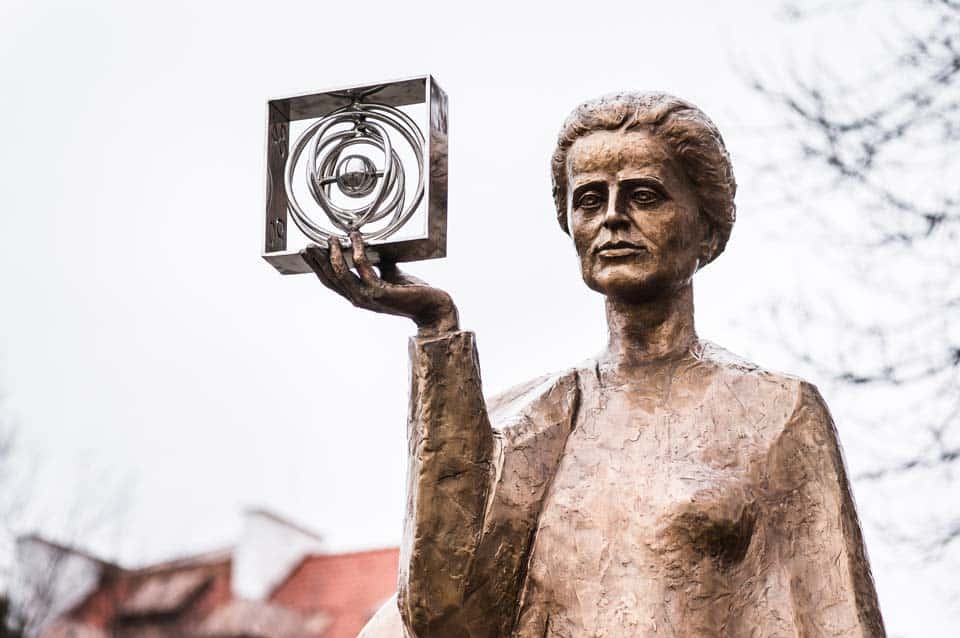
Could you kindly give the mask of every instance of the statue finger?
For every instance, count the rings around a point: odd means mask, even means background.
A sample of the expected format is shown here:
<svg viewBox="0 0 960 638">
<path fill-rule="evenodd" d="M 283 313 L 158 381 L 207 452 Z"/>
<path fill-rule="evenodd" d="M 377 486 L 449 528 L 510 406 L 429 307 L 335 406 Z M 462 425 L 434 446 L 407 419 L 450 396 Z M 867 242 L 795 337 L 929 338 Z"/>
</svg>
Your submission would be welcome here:
<svg viewBox="0 0 960 638">
<path fill-rule="evenodd" d="M 311 244 L 299 252 L 305 263 L 319 276 L 326 274 L 329 278 L 332 275 L 326 250 L 316 245 Z"/>
<path fill-rule="evenodd" d="M 382 281 L 370 263 L 368 259 L 362 237 L 359 232 L 355 231 L 350 234 L 352 254 L 354 265 L 362 281 L 369 286 L 374 287 L 382 286 Z"/>
<path fill-rule="evenodd" d="M 329 263 L 324 263 L 325 256 L 320 253 L 320 248 L 314 245 L 310 245 L 299 251 L 301 257 L 311 270 L 325 285 L 329 285 L 332 276 L 332 272 L 324 272 L 329 270 Z"/>
<path fill-rule="evenodd" d="M 328 242 L 329 263 L 334 274 L 337 279 L 345 278 L 353 275 L 348 267 L 344 256 L 342 247 L 337 239 L 331 238 Z"/>
<path fill-rule="evenodd" d="M 328 254 L 326 250 L 316 245 L 312 245 L 300 251 L 301 256 L 324 286 L 343 296 L 346 296 L 344 290 L 339 284 L 330 264 Z"/>
<path fill-rule="evenodd" d="M 335 280 L 343 288 L 344 294 L 356 306 L 370 306 L 364 301 L 370 298 L 369 290 L 349 268 L 344 257 L 342 248 L 338 240 L 332 238 L 329 242 L 329 261 Z"/>
</svg>

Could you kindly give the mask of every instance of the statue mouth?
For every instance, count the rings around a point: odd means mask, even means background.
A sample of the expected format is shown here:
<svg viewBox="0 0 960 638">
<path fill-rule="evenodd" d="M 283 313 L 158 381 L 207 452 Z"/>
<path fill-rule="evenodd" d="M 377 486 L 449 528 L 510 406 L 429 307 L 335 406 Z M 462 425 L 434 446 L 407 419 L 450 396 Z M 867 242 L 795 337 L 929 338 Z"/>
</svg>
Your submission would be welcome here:
<svg viewBox="0 0 960 638">
<path fill-rule="evenodd" d="M 608 242 L 600 245 L 596 252 L 597 255 L 604 258 L 618 258 L 632 256 L 647 252 L 644 246 L 623 240 Z"/>
</svg>

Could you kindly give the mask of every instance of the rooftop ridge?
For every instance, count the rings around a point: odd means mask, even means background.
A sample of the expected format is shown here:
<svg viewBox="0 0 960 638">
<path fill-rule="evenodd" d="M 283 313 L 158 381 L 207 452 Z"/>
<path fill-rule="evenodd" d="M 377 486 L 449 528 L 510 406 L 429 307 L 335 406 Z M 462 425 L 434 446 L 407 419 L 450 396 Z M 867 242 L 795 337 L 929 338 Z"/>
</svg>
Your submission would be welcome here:
<svg viewBox="0 0 960 638">
<path fill-rule="evenodd" d="M 334 551 L 310 554 L 306 558 L 321 557 L 349 557 L 367 554 L 386 553 L 397 552 L 400 546 L 394 545 L 392 546 L 386 546 L 344 551 Z"/>
<path fill-rule="evenodd" d="M 85 558 L 104 567 L 123 569 L 123 567 L 114 562 L 95 555 L 93 553 L 75 546 L 53 540 L 43 536 L 38 533 L 29 533 L 16 537 L 17 544 L 21 543 L 32 542 L 41 544 L 54 549 L 58 551 L 75 555 Z"/>
<path fill-rule="evenodd" d="M 317 532 L 302 525 L 296 522 L 291 519 L 261 507 L 248 507 L 243 511 L 248 515 L 255 515 L 264 517 L 282 525 L 312 538 L 318 541 L 324 541 L 323 537 Z"/>
<path fill-rule="evenodd" d="M 123 570 L 129 574 L 146 574 L 182 568 L 207 565 L 229 561 L 233 559 L 234 546 L 227 547 L 195 554 L 181 556 L 154 563 L 130 567 Z"/>
</svg>

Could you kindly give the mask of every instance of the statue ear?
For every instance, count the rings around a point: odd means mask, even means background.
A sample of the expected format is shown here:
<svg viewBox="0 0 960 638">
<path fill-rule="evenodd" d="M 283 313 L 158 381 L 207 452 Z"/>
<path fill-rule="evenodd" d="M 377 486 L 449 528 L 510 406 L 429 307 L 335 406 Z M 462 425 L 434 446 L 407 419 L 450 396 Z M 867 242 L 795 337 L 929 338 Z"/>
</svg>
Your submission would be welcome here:
<svg viewBox="0 0 960 638">
<path fill-rule="evenodd" d="M 711 217 L 701 210 L 700 215 L 703 231 L 700 243 L 700 268 L 709 263 L 716 256 L 720 241 L 720 233 L 718 228 Z"/>
</svg>

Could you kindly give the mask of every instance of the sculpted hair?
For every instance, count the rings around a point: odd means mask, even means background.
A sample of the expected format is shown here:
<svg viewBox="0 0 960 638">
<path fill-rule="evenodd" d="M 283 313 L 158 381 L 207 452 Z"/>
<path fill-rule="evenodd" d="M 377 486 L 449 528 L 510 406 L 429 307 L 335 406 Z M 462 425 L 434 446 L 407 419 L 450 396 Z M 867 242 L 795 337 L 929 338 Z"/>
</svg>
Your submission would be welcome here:
<svg viewBox="0 0 960 638">
<path fill-rule="evenodd" d="M 552 161 L 553 194 L 559 225 L 569 234 L 567 218 L 567 181 L 566 164 L 568 151 L 576 140 L 594 131 L 644 129 L 664 142 L 672 151 L 696 191 L 701 211 L 711 223 L 719 236 L 716 248 L 707 260 L 708 264 L 724 250 L 735 220 L 735 204 L 736 184 L 729 155 L 719 131 L 709 117 L 693 104 L 667 94 L 631 92 L 606 96 L 583 103 L 573 111 L 562 126 Z"/>
</svg>

